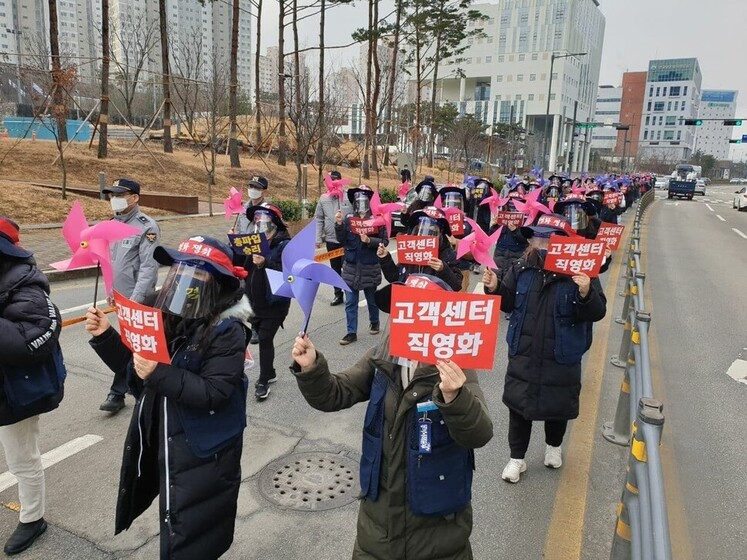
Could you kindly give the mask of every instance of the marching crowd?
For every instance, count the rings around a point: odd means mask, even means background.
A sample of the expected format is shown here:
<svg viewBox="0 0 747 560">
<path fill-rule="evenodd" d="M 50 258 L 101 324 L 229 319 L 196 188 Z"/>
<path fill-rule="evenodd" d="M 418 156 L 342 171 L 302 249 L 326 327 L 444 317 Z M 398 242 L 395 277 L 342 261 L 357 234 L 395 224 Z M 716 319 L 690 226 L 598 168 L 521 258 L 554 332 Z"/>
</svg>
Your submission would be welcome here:
<svg viewBox="0 0 747 560">
<path fill-rule="evenodd" d="M 508 459 L 501 478 L 516 484 L 527 469 L 525 459 L 533 422 L 545 422 L 545 466 L 557 469 L 563 464 L 562 444 L 569 420 L 578 417 L 582 358 L 592 343 L 593 323 L 606 316 L 606 299 L 599 280 L 581 272 L 564 275 L 543 268 L 551 234 L 595 239 L 601 223 L 614 223 L 651 184 L 650 176 L 542 177 L 541 172 L 509 178 L 498 193 L 489 179 L 467 176 L 460 185 L 439 185 L 428 175 L 412 187 L 410 170 L 402 169 L 401 224 L 406 234 L 432 239 L 435 251 L 425 263 L 398 263 L 387 248 L 392 228 L 373 219 L 374 191 L 366 184 L 322 195 L 315 209 L 316 247 L 333 253 L 330 264 L 350 290 L 336 288 L 330 306 L 344 305 L 346 330 L 338 344 L 346 346 L 357 342 L 360 291 L 366 299 L 369 333 L 381 339 L 350 368 L 339 373 L 306 333 L 300 333 L 293 343 L 291 371 L 305 400 L 316 409 L 329 413 L 367 401 L 362 430 L 361 499 L 353 559 L 471 559 L 469 539 L 472 527 L 471 490 L 475 451 L 493 437 L 493 425 L 476 373 L 447 358 L 432 364 L 390 356 L 388 325 L 380 319 L 392 306 L 392 284 L 455 292 L 467 291 L 472 274 L 480 274 L 485 293 L 501 295 L 501 310 L 508 319 L 506 334 L 508 359 L 502 402 L 509 410 Z M 113 414 L 123 409 L 128 392 L 136 401 L 125 441 L 116 511 L 115 533 L 123 532 L 158 496 L 162 559 L 206 559 L 220 557 L 232 544 L 241 474 L 240 469 L 249 381 L 244 368 L 247 346 L 258 344 L 259 375 L 254 384 L 255 399 L 264 401 L 277 377 L 274 339 L 289 313 L 291 299 L 274 294 L 268 271 L 282 270 L 283 252 L 292 238 L 279 208 L 267 199 L 268 179 L 256 175 L 248 183 L 248 201 L 230 234 L 263 233 L 269 248 L 261 254 L 238 255 L 226 241 L 194 234 L 174 249 L 161 245 L 158 224 L 139 209 L 140 184 L 122 178 L 107 190 L 115 220 L 135 227 L 140 233 L 110 244 L 115 291 L 133 301 L 162 311 L 170 364 L 155 362 L 128 348 L 100 308 L 88 308 L 85 325 L 92 348 L 114 375 L 110 391 L 99 409 Z M 18 224 L 0 215 L 0 396 L 0 440 L 10 472 L 19 479 L 20 521 L 3 548 L 8 555 L 26 550 L 48 528 L 44 519 L 45 483 L 39 448 L 39 415 L 57 408 L 63 398 L 65 369 L 59 344 L 61 316 L 49 296 L 49 284 L 20 240 Z M 481 267 L 470 252 L 458 256 L 458 242 L 477 228 L 492 236 L 503 225 L 491 253 L 497 268 Z M 159 264 L 170 267 L 161 289 L 156 288 Z M 603 273 L 613 256 L 609 249 L 604 256 Z M 340 173 L 332 170 L 329 180 L 343 182 Z M 522 221 L 501 220 L 520 213 Z"/>
</svg>

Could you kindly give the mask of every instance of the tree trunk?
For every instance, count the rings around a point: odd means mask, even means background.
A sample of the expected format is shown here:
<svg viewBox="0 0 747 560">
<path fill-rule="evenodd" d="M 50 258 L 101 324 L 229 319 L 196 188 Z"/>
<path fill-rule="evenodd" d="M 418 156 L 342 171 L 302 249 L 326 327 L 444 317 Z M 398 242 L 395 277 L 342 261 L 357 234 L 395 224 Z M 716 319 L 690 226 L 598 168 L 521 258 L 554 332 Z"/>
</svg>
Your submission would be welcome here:
<svg viewBox="0 0 747 560">
<path fill-rule="evenodd" d="M 278 137 L 278 156 L 277 163 L 282 166 L 286 166 L 286 124 L 285 120 L 286 116 L 285 81 L 285 68 L 284 59 L 285 55 L 284 48 L 284 28 L 285 0 L 279 0 L 279 20 L 278 24 L 279 28 L 278 45 L 278 120 L 279 124 Z"/>
<path fill-rule="evenodd" d="M 369 159 L 371 142 L 372 106 L 371 108 L 372 98 L 371 94 L 372 86 L 372 35 L 374 31 L 373 13 L 375 0 L 368 0 L 368 27 L 369 33 L 367 43 L 366 78 L 364 104 L 365 113 L 363 157 L 362 166 L 362 177 L 367 180 L 370 179 L 370 161 Z"/>
<path fill-rule="evenodd" d="M 260 63 L 261 41 L 261 24 L 263 0 L 257 0 L 257 12 L 255 66 L 255 118 L 254 133 L 257 152 L 261 149 L 262 138 L 261 133 L 261 101 L 260 78 Z"/>
<path fill-rule="evenodd" d="M 109 24 L 109 0 L 101 0 L 102 12 L 102 55 L 101 78 L 101 101 L 99 110 L 98 127 L 99 131 L 98 158 L 103 159 L 107 158 L 108 127 L 109 105 L 109 93 L 108 95 L 109 83 L 110 49 Z"/>
<path fill-rule="evenodd" d="M 229 94 L 229 120 L 230 122 L 228 148 L 230 160 L 230 166 L 233 168 L 241 168 L 239 157 L 237 138 L 237 91 L 238 87 L 237 60 L 239 33 L 240 0 L 233 0 L 232 26 L 231 35 L 230 75 Z"/>
<path fill-rule="evenodd" d="M 397 73 L 397 62 L 399 46 L 400 29 L 403 6 L 403 0 L 397 0 L 394 33 L 394 37 L 392 42 L 391 67 L 387 88 L 387 97 L 385 113 L 385 134 L 387 145 L 384 155 L 384 166 L 389 166 L 389 151 L 388 146 L 394 144 L 396 136 L 396 130 L 393 135 L 392 121 L 393 117 L 394 94 L 395 90 Z"/>
<path fill-rule="evenodd" d="M 377 152 L 378 110 L 378 106 L 381 88 L 381 71 L 378 54 L 379 26 L 379 14 L 378 10 L 379 6 L 379 0 L 374 0 L 373 11 L 373 22 L 374 26 L 372 30 L 374 33 L 371 50 L 371 59 L 373 70 L 371 114 L 371 164 L 375 172 L 379 171 Z"/>
<path fill-rule="evenodd" d="M 66 117 L 66 107 L 63 88 L 61 84 L 62 73 L 59 46 L 59 36 L 57 6 L 57 0 L 49 0 L 49 22 L 50 48 L 52 67 L 53 101 L 53 112 L 57 125 L 57 136 L 60 142 L 67 142 Z"/>
<path fill-rule="evenodd" d="M 168 39 L 168 23 L 166 9 L 166 0 L 159 0 L 159 19 L 161 48 L 162 66 L 162 83 L 164 100 L 163 109 L 163 137 L 164 153 L 173 153 L 173 148 L 171 136 L 171 112 L 170 89 L 170 69 Z"/>
<path fill-rule="evenodd" d="M 318 103 L 318 111 L 319 133 L 316 150 L 316 161 L 318 172 L 318 195 L 321 195 L 323 179 L 324 142 L 326 133 L 325 116 L 325 83 L 324 79 L 325 47 L 324 35 L 325 29 L 325 20 L 326 0 L 320 0 L 319 52 Z"/>
<path fill-rule="evenodd" d="M 431 82 L 431 96 L 429 125 L 428 166 L 432 168 L 434 159 L 435 135 L 436 137 L 435 126 L 436 98 L 436 92 L 439 64 L 439 54 L 441 46 L 440 36 L 436 41 L 435 57 L 432 81 Z"/>
<path fill-rule="evenodd" d="M 296 140 L 295 155 L 295 160 L 297 172 L 297 198 L 300 203 L 304 197 L 304 185 L 303 185 L 301 164 L 303 151 L 303 159 L 305 164 L 308 148 L 308 143 L 305 136 L 306 132 L 305 127 L 307 125 L 301 113 L 301 76 L 298 29 L 298 5 L 297 0 L 293 0 L 292 28 L 294 45 L 294 51 L 293 55 L 294 65 L 293 79 L 295 92 L 293 101 L 294 103 L 296 116 L 295 121 L 295 136 Z"/>
<path fill-rule="evenodd" d="M 421 32 L 416 28 L 415 32 L 416 52 L 415 60 L 416 64 L 416 87 L 415 116 L 413 142 L 413 163 L 412 176 L 413 184 L 415 184 L 415 177 L 418 172 L 418 159 L 420 131 L 421 113 L 422 83 L 421 36 Z M 417 5 L 416 7 L 416 15 L 418 14 Z"/>
</svg>

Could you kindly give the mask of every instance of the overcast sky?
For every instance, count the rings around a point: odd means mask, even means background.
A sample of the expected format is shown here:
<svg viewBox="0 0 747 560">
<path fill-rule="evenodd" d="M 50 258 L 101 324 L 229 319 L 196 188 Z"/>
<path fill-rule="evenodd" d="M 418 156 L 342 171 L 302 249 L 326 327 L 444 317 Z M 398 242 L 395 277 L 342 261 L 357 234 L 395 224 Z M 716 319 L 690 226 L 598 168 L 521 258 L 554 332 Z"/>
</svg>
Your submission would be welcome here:
<svg viewBox="0 0 747 560">
<path fill-rule="evenodd" d="M 739 89 L 737 117 L 747 117 L 747 66 L 744 56 L 744 48 L 747 41 L 747 0 L 600 0 L 601 9 L 606 19 L 606 27 L 600 77 L 600 84 L 620 85 L 623 71 L 647 71 L 649 59 L 698 57 L 703 77 L 703 89 Z M 326 39 L 328 45 L 348 43 L 354 29 L 365 26 L 367 19 L 367 3 L 363 0 L 357 0 L 353 7 L 338 7 L 328 12 Z M 277 26 L 278 2 L 264 2 L 263 17 L 263 47 L 277 44 Z M 304 46 L 318 45 L 318 18 L 308 18 L 301 27 L 300 40 Z M 335 65 L 348 65 L 357 55 L 358 49 L 345 49 L 330 57 Z M 389 12 L 394 2 L 383 0 L 380 7 L 380 16 Z M 286 36 L 286 50 L 292 50 L 292 37 L 289 27 Z M 734 138 L 747 133 L 747 124 L 739 130 L 734 129 Z M 747 144 L 740 147 L 740 156 L 747 158 Z M 316 53 L 310 53 L 310 58 L 316 58 Z"/>
</svg>

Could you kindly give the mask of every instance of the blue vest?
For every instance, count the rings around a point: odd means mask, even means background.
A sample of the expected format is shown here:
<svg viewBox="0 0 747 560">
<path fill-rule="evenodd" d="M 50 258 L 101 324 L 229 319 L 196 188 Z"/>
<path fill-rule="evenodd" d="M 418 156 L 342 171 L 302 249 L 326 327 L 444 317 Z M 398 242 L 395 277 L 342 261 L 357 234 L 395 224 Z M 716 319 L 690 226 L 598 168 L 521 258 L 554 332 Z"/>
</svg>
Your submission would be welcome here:
<svg viewBox="0 0 747 560">
<path fill-rule="evenodd" d="M 577 286 L 569 281 L 557 281 L 556 285 L 553 312 L 555 335 L 554 355 L 557 362 L 566 365 L 578 363 L 591 345 L 592 339 L 592 327 L 589 322 L 575 322 L 575 307 L 578 295 Z M 527 303 L 532 285 L 536 278 L 542 274 L 538 269 L 525 269 L 518 274 L 515 298 L 514 309 L 511 315 L 506 337 L 509 349 L 509 358 L 517 355 L 523 325 L 527 309 Z"/>
<path fill-rule="evenodd" d="M 459 445 L 451 438 L 440 411 L 428 411 L 427 417 L 431 422 L 431 453 L 420 453 L 418 442 L 418 426 L 425 413 L 419 413 L 414 406 L 407 414 L 407 433 L 406 482 L 408 503 L 414 514 L 424 516 L 445 516 L 461 511 L 471 502 L 471 489 L 474 466 L 474 452 Z M 362 496 L 374 502 L 378 499 L 383 449 L 385 400 L 389 381 L 386 375 L 377 369 L 374 378 L 364 422 L 362 442 L 362 454 L 360 466 L 360 480 Z M 430 400 L 426 396 L 423 401 Z"/>
</svg>

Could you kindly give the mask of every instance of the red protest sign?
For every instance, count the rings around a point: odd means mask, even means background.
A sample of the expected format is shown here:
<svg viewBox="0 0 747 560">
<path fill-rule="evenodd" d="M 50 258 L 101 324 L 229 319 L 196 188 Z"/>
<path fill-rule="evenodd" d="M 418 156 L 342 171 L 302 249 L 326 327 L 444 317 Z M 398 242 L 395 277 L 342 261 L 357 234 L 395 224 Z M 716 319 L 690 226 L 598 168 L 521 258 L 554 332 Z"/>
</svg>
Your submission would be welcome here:
<svg viewBox="0 0 747 560">
<path fill-rule="evenodd" d="M 597 277 L 604 258 L 605 248 L 604 242 L 577 237 L 571 238 L 554 234 L 550 239 L 544 266 L 545 270 L 567 275 L 571 275 L 582 272 L 591 277 Z"/>
<path fill-rule="evenodd" d="M 356 234 L 360 235 L 364 234 L 369 235 L 376 233 L 379 229 L 373 225 L 373 219 L 354 218 L 352 217 L 349 219 L 351 231 Z"/>
<path fill-rule="evenodd" d="M 512 212 L 500 211 L 495 214 L 495 221 L 498 226 L 508 226 L 521 227 L 525 219 L 525 215 L 520 212 Z"/>
<path fill-rule="evenodd" d="M 619 193 L 612 191 L 606 191 L 603 196 L 603 205 L 607 206 L 613 204 L 618 205 L 620 198 Z"/>
<path fill-rule="evenodd" d="M 624 229 L 624 225 L 617 225 L 604 222 L 600 224 L 595 240 L 604 242 L 611 251 L 615 251 L 618 249 Z"/>
<path fill-rule="evenodd" d="M 458 236 L 463 235 L 465 230 L 464 223 L 464 216 L 463 212 L 457 209 L 447 209 L 446 214 L 447 219 L 449 223 L 452 236 Z"/>
<path fill-rule="evenodd" d="M 462 368 L 492 369 L 497 341 L 500 310 L 500 296 L 422 289 L 397 284 L 392 286 L 390 325 L 390 355 L 435 365 L 437 360 L 450 359 Z"/>
<path fill-rule="evenodd" d="M 163 322 L 161 310 L 149 307 L 130 300 L 115 291 L 114 296 L 115 304 L 120 330 L 120 335 L 123 342 L 129 349 L 147 359 L 167 364 L 171 363 L 163 326 Z"/>
<path fill-rule="evenodd" d="M 401 265 L 407 264 L 424 266 L 432 259 L 438 258 L 438 238 L 429 236 L 399 235 L 396 239 L 398 262 Z"/>
</svg>

